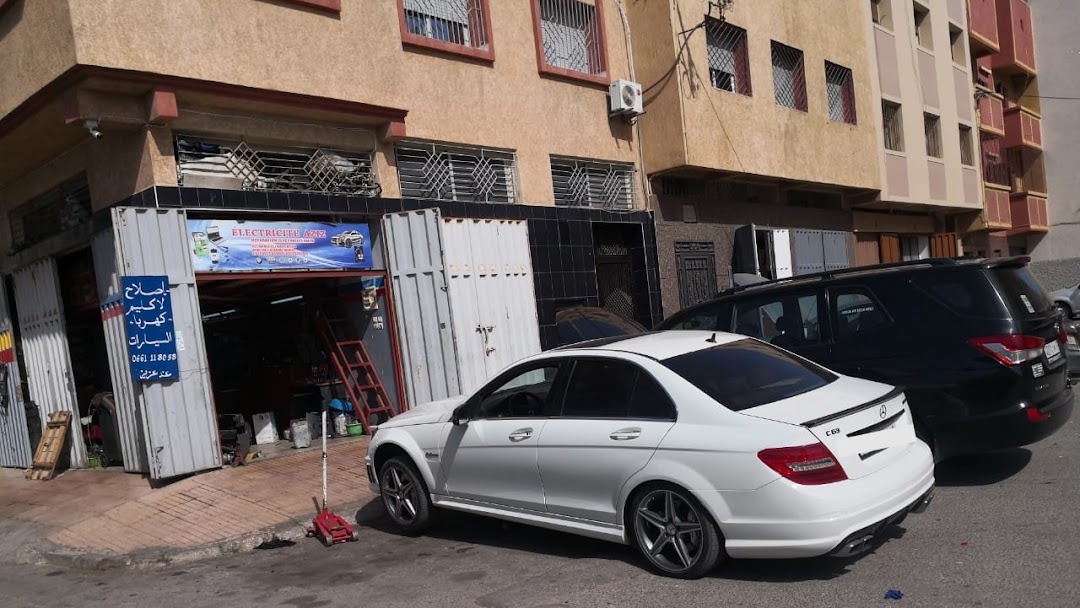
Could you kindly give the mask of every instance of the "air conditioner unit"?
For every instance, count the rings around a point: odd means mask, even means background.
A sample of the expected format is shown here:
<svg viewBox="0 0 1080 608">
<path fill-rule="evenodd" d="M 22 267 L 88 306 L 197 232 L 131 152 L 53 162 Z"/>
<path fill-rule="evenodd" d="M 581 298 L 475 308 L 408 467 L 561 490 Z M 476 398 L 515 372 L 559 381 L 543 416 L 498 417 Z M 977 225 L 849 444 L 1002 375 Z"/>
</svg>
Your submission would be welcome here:
<svg viewBox="0 0 1080 608">
<path fill-rule="evenodd" d="M 642 88 L 640 84 L 626 80 L 616 80 L 609 85 L 609 112 L 613 115 L 620 115 L 634 117 L 644 114 Z"/>
</svg>

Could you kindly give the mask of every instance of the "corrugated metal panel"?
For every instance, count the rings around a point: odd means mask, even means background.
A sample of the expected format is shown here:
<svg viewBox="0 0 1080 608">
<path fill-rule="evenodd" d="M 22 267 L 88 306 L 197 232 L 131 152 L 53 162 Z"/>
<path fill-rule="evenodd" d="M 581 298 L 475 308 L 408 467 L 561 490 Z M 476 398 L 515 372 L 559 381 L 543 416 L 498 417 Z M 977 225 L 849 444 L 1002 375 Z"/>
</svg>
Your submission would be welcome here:
<svg viewBox="0 0 1080 608">
<path fill-rule="evenodd" d="M 445 269 L 439 213 L 437 208 L 386 215 L 383 221 L 394 300 L 408 404 L 412 406 L 461 394 L 454 329 L 451 316 L 450 297 Z"/>
<path fill-rule="evenodd" d="M 71 450 L 71 467 L 86 467 L 86 452 L 78 422 L 79 416 L 73 384 L 69 348 L 65 330 L 61 292 L 55 259 L 49 258 L 14 272 L 14 290 L 30 398 L 39 406 L 43 425 L 51 414 L 62 411 L 72 412 L 73 422 L 68 434 Z"/>
<path fill-rule="evenodd" d="M 17 357 L 15 361 L 7 365 L 6 399 L 0 407 L 0 466 L 7 467 L 27 468 L 31 466 L 33 449 L 30 444 L 24 403 L 22 398 Z M 10 314 L 3 278 L 0 275 L 0 332 L 9 332 L 13 330 L 13 324 Z M 12 347 L 19 348 L 19 344 Z"/>
<path fill-rule="evenodd" d="M 151 478 L 160 479 L 220 467 L 221 455 L 215 409 L 213 403 L 197 289 L 187 244 L 186 214 L 181 210 L 114 208 L 112 214 L 119 273 L 126 276 L 168 275 L 170 284 L 179 360 L 180 380 L 175 382 L 136 384 L 134 391 L 142 410 Z"/>
<path fill-rule="evenodd" d="M 851 267 L 851 259 L 849 243 L 849 233 L 838 231 L 823 231 L 822 236 L 825 270 L 834 270 Z"/>
<path fill-rule="evenodd" d="M 513 220 L 446 219 L 443 223 L 443 238 L 457 347 L 462 392 L 468 393 L 476 389 L 500 371 L 521 358 L 541 352 L 527 228 L 525 221 Z"/>
<path fill-rule="evenodd" d="M 793 251 L 795 260 L 795 276 L 825 271 L 825 259 L 821 231 L 815 230 L 796 229 L 792 231 L 794 246 Z"/>
<path fill-rule="evenodd" d="M 121 277 L 116 264 L 115 240 L 112 231 L 106 231 L 93 236 L 92 249 L 99 294 L 102 298 L 101 309 L 117 421 L 125 472 L 149 472 L 148 452 L 145 435 L 145 425 L 127 359 L 127 347 L 126 326 L 120 289 Z"/>
<path fill-rule="evenodd" d="M 775 279 L 788 278 L 793 276 L 792 259 L 792 251 L 790 230 L 784 229 L 777 229 L 772 231 L 772 236 L 774 255 Z"/>
</svg>

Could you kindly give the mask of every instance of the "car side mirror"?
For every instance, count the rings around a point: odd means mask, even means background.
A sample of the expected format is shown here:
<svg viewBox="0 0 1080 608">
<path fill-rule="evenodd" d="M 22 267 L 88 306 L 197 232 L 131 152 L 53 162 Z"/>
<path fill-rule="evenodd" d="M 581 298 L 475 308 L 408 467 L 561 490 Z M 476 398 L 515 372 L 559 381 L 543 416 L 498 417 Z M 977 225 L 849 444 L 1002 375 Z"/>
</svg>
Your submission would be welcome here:
<svg viewBox="0 0 1080 608">
<path fill-rule="evenodd" d="M 469 415 L 469 404 L 467 403 L 455 409 L 450 420 L 454 426 L 459 426 L 467 424 L 470 420 Z"/>
</svg>

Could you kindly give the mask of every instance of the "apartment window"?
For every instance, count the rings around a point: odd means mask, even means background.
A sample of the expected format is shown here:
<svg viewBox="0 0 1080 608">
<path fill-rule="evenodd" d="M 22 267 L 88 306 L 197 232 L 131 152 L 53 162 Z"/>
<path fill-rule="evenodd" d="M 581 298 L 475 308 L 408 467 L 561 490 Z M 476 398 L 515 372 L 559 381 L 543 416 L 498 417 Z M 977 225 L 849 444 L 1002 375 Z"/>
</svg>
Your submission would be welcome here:
<svg viewBox="0 0 1080 608">
<path fill-rule="evenodd" d="M 826 61 L 825 66 L 827 100 L 830 120 L 850 124 L 856 124 L 855 102 L 852 71 L 842 66 Z"/>
<path fill-rule="evenodd" d="M 49 191 L 34 198 L 9 211 L 7 215 L 11 233 L 11 251 L 19 251 L 44 241 L 63 231 L 91 224 L 91 205 L 90 192 L 86 175 L 82 174 L 60 184 Z"/>
<path fill-rule="evenodd" d="M 606 82 L 606 53 L 602 23 L 602 0 L 533 0 L 534 18 L 542 48 L 538 49 L 541 71 L 549 73 L 597 82 Z"/>
<path fill-rule="evenodd" d="M 707 47 L 709 60 L 710 78 L 713 87 L 723 90 L 737 93 L 748 96 L 752 95 L 748 54 L 746 30 L 725 22 L 710 18 L 706 21 Z"/>
<path fill-rule="evenodd" d="M 950 24 L 949 28 L 950 32 L 950 39 L 952 58 L 954 62 L 959 65 L 966 65 L 967 61 L 967 55 L 964 41 L 965 37 L 964 32 L 960 28 Z"/>
<path fill-rule="evenodd" d="M 634 165 L 628 164 L 555 157 L 551 157 L 550 162 L 555 201 L 556 206 L 568 206 L 610 209 L 630 209 L 635 206 L 634 175 Z"/>
<path fill-rule="evenodd" d="M 776 102 L 780 106 L 803 111 L 807 111 L 807 100 L 803 52 L 773 40 L 771 50 L 774 81 L 774 90 Z"/>
<path fill-rule="evenodd" d="M 893 27 L 891 9 L 891 0 L 871 0 L 871 11 L 873 22 L 887 29 L 891 30 Z"/>
<path fill-rule="evenodd" d="M 914 6 L 914 27 L 916 40 L 919 46 L 931 51 L 934 50 L 932 32 L 932 22 L 929 9 L 922 6 L 916 3 Z"/>
<path fill-rule="evenodd" d="M 941 132 L 940 123 L 940 118 L 934 114 L 924 113 L 924 128 L 926 143 L 926 152 L 929 157 L 939 159 L 943 157 Z"/>
<path fill-rule="evenodd" d="M 884 131 L 884 145 L 887 150 L 899 152 L 904 152 L 904 146 L 902 112 L 901 106 L 895 103 L 882 100 L 883 127 Z"/>
<path fill-rule="evenodd" d="M 515 203 L 517 199 L 516 172 L 516 158 L 513 152 L 501 151 L 472 147 L 462 147 L 411 142 L 399 144 L 396 148 L 396 153 L 401 194 L 402 198 L 419 198 L 454 201 L 497 203 Z"/>
<path fill-rule="evenodd" d="M 399 0 L 402 20 L 402 40 L 407 43 L 482 59 L 494 59 L 491 51 L 488 0 Z"/>
<path fill-rule="evenodd" d="M 972 166 L 975 164 L 974 153 L 974 145 L 972 137 L 972 128 L 964 125 L 959 125 L 959 136 L 961 159 L 961 163 L 966 166 Z"/>
</svg>

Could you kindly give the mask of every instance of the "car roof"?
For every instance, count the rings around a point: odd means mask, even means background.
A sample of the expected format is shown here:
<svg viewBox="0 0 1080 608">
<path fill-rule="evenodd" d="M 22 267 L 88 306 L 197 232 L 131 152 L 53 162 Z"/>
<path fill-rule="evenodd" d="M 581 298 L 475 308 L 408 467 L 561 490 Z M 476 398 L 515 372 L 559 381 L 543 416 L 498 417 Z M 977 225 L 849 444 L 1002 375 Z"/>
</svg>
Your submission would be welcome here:
<svg viewBox="0 0 1080 608">
<path fill-rule="evenodd" d="M 691 330 L 651 332 L 633 336 L 604 338 L 561 347 L 551 352 L 582 354 L 607 351 L 636 354 L 660 361 L 685 354 L 746 339 L 746 336 L 722 332 Z"/>
</svg>

